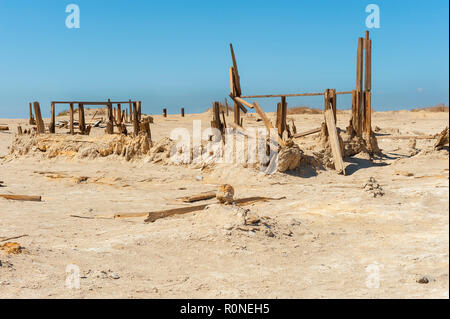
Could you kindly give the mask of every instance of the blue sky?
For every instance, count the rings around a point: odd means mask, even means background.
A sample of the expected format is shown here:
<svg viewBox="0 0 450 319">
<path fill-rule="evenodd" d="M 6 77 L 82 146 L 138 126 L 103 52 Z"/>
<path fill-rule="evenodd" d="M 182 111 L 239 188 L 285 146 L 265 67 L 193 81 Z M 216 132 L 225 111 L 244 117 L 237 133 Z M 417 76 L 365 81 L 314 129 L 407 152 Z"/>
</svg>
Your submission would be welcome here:
<svg viewBox="0 0 450 319">
<path fill-rule="evenodd" d="M 372 47 L 372 85 L 373 107 L 377 110 L 412 108 L 449 102 L 449 9 L 447 0 L 419 1 L 359 1 L 355 0 L 337 1 L 244 1 L 226 1 L 72 0 L 0 0 L 0 117 L 23 117 L 27 115 L 28 102 L 39 100 L 47 116 L 50 100 L 78 100 L 135 99 L 142 100 L 144 112 L 159 114 L 164 106 L 171 113 L 178 113 L 181 106 L 188 112 L 202 112 L 216 100 L 223 100 L 229 92 L 230 42 L 234 45 L 244 95 L 313 92 L 321 92 L 326 88 L 348 91 L 355 87 L 355 64 L 357 38 L 365 34 L 366 5 L 373 3 L 380 6 L 380 29 L 371 29 Z M 64 9 L 72 2 L 80 7 L 81 20 L 79 29 L 68 29 L 65 25 L 67 14 Z M 323 97 L 304 98 L 288 98 L 288 106 L 307 105 L 322 108 Z M 259 100 L 265 110 L 274 110 L 278 99 Z M 350 108 L 349 96 L 338 96 L 338 108 Z"/>
</svg>

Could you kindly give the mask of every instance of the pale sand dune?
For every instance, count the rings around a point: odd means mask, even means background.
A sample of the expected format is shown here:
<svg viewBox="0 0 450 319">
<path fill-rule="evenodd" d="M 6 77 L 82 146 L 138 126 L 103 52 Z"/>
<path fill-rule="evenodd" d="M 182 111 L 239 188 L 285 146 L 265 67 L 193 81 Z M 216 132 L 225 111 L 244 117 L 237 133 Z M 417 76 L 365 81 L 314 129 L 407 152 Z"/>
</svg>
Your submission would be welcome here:
<svg viewBox="0 0 450 319">
<path fill-rule="evenodd" d="M 263 176 L 258 170 L 229 164 L 203 170 L 187 167 L 146 163 L 141 160 L 128 162 L 118 157 L 89 160 L 41 159 L 30 156 L 12 159 L 7 156 L 18 124 L 28 129 L 27 120 L 0 119 L 0 125 L 10 125 L 10 131 L 0 131 L 0 164 L 0 179 L 6 187 L 0 187 L 0 194 L 42 195 L 43 202 L 23 202 L 0 199 L 0 238 L 26 234 L 30 235 L 14 240 L 26 249 L 21 255 L 7 255 L 0 249 L 0 298 L 237 298 L 449 298 L 449 158 L 447 150 L 420 153 L 413 157 L 408 156 L 408 140 L 379 139 L 379 146 L 388 157 L 374 164 L 361 157 L 346 159 L 348 176 L 337 175 L 333 170 L 321 171 L 316 175 L 298 176 L 278 173 L 272 176 Z M 256 214 L 271 217 L 275 237 L 266 236 L 262 230 L 254 233 L 228 228 L 239 219 L 229 206 L 212 205 L 207 210 L 158 220 L 150 224 L 143 223 L 144 218 L 122 219 L 79 219 L 69 215 L 95 216 L 131 212 L 143 212 L 186 205 L 176 199 L 183 196 L 214 190 L 222 183 L 233 184 L 236 198 L 252 196 L 287 197 L 283 200 L 256 203 L 247 207 Z M 384 132 L 393 132 L 397 135 L 437 134 L 449 124 L 448 113 L 398 111 L 373 113 L 372 123 Z M 210 115 L 203 114 L 169 115 L 167 119 L 157 115 L 151 127 L 154 142 L 168 135 L 172 129 L 183 126 L 192 131 L 192 120 L 201 118 L 203 128 L 209 127 Z M 287 116 L 294 119 L 298 133 L 321 126 L 322 114 L 297 114 Z M 69 264 L 79 265 L 82 277 L 80 290 L 65 288 L 66 268 Z M 384 196 L 375 198 L 361 188 L 373 176 L 383 189 Z M 244 117 L 244 127 L 263 126 L 255 114 Z M 315 136 L 295 140 L 303 150 L 316 143 Z M 343 129 L 348 125 L 349 112 L 339 112 L 337 125 Z M 417 140 L 417 150 L 424 150 L 433 145 L 434 140 Z M 374 268 L 379 267 L 379 287 L 370 286 Z M 427 276 L 429 284 L 416 283 L 419 276 Z M 91 135 L 104 135 L 103 129 L 94 128 Z M 89 177 L 80 183 L 80 177 Z"/>
</svg>

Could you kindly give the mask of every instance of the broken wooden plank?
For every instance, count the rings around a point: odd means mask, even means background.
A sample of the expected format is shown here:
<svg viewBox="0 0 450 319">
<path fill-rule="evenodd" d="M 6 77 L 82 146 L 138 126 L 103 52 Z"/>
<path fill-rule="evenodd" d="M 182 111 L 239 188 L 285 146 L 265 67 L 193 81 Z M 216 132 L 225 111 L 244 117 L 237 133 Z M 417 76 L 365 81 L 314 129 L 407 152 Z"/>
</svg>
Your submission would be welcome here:
<svg viewBox="0 0 450 319">
<path fill-rule="evenodd" d="M 329 138 L 330 144 L 332 151 L 335 166 L 336 172 L 345 174 L 345 169 L 340 145 L 336 126 L 334 120 L 334 116 L 332 108 L 330 108 L 325 111 L 325 117 Z"/>
<path fill-rule="evenodd" d="M 313 134 L 318 133 L 321 131 L 321 128 L 314 128 L 316 129 L 312 129 L 301 133 L 295 134 L 294 133 L 293 138 L 298 138 L 306 136 Z"/>
<path fill-rule="evenodd" d="M 216 197 L 216 191 L 210 191 L 212 192 L 208 192 L 194 195 L 183 197 L 182 200 L 184 202 L 189 202 L 189 203 L 198 201 L 211 199 Z"/>
<path fill-rule="evenodd" d="M 20 195 L 16 195 L 0 194 L 0 197 L 11 200 L 28 201 L 41 201 L 41 196 L 36 196 Z"/>
</svg>

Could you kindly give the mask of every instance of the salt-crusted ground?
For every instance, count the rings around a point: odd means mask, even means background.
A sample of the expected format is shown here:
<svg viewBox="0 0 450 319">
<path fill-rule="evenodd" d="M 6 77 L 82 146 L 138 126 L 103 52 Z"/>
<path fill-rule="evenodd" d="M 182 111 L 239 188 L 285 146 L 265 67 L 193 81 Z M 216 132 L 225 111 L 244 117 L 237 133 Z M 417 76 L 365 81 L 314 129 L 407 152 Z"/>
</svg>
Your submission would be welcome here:
<svg viewBox="0 0 450 319">
<path fill-rule="evenodd" d="M 373 162 L 364 155 L 346 159 L 347 176 L 338 175 L 332 170 L 308 170 L 287 174 L 262 175 L 256 168 L 230 164 L 217 165 L 202 170 L 193 166 L 164 165 L 143 160 L 127 160 L 120 156 L 88 158 L 44 158 L 33 154 L 12 157 L 8 155 L 18 124 L 27 129 L 27 120 L 0 119 L 0 125 L 10 125 L 10 131 L 0 131 L 0 166 L 0 194 L 42 195 L 43 202 L 23 202 L 0 199 L 0 238 L 28 234 L 16 240 L 24 248 L 21 254 L 9 255 L 0 249 L 0 298 L 106 298 L 168 298 L 172 297 L 213 298 L 449 298 L 449 150 L 432 151 L 433 140 L 418 139 L 413 153 L 409 140 L 378 139 L 378 143 L 385 156 Z M 236 198 L 253 196 L 286 197 L 280 200 L 252 204 L 245 208 L 269 221 L 271 232 L 263 224 L 252 231 L 242 225 L 238 208 L 213 204 L 203 211 L 158 220 L 150 224 L 143 223 L 143 218 L 117 219 L 84 219 L 69 216 L 110 216 L 115 213 L 144 212 L 187 205 L 179 201 L 179 197 L 213 190 L 225 183 L 234 186 Z M 407 135 L 426 135 L 440 133 L 448 124 L 448 113 L 414 112 L 375 112 L 371 121 L 381 129 L 378 134 Z M 159 141 L 177 127 L 192 129 L 192 119 L 202 120 L 203 129 L 209 126 L 210 116 L 206 114 L 187 114 L 183 119 L 179 115 L 155 116 L 155 123 L 151 125 L 153 141 Z M 324 115 L 291 115 L 299 132 L 319 127 Z M 80 289 L 67 289 L 67 265 L 77 265 L 80 270 Z M 305 153 L 318 142 L 313 135 L 295 141 Z M 262 126 L 255 114 L 244 117 L 244 127 Z M 337 125 L 344 130 L 349 120 L 349 112 L 339 112 Z M 104 131 L 95 127 L 90 135 L 101 138 Z M 425 276 L 429 283 L 418 283 Z M 233 121 L 231 112 L 226 121 Z"/>
</svg>

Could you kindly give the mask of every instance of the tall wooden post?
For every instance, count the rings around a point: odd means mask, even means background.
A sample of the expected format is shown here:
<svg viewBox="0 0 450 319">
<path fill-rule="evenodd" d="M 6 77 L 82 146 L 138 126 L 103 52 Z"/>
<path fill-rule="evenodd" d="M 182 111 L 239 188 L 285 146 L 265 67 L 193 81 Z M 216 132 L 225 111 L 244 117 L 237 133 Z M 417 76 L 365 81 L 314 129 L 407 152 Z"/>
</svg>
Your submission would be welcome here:
<svg viewBox="0 0 450 319">
<path fill-rule="evenodd" d="M 74 112 L 73 103 L 70 103 L 70 125 L 69 123 L 70 134 L 74 135 Z"/>
<path fill-rule="evenodd" d="M 79 126 L 80 132 L 83 136 L 85 134 L 86 130 L 85 122 L 84 105 L 80 103 L 79 103 L 78 107 L 79 119 Z"/>
<path fill-rule="evenodd" d="M 29 104 L 29 111 L 30 115 L 29 122 L 30 125 L 35 125 L 36 123 L 36 122 L 33 116 L 32 105 L 31 101 Z"/>
<path fill-rule="evenodd" d="M 184 117 L 185 116 L 185 112 L 184 108 L 181 108 L 181 117 Z"/>
<path fill-rule="evenodd" d="M 357 118 L 355 122 L 357 123 L 357 135 L 361 137 L 362 131 L 362 122 L 363 112 L 362 103 L 363 95 L 362 97 L 363 75 L 363 38 L 358 38 L 357 57 L 357 61 L 356 84 L 356 100 Z"/>
<path fill-rule="evenodd" d="M 35 102 L 33 103 L 35 115 L 37 128 L 37 132 L 40 133 L 45 133 L 45 128 L 41 113 L 40 108 L 39 102 Z"/>
<path fill-rule="evenodd" d="M 117 121 L 118 125 L 121 125 L 122 123 L 122 115 L 121 104 L 117 104 L 117 118 L 116 123 Z"/>
<path fill-rule="evenodd" d="M 364 131 L 369 134 L 370 137 L 371 131 L 371 41 L 369 38 L 369 31 L 366 31 L 364 42 L 365 52 L 365 66 L 364 89 L 364 113 L 365 117 L 364 122 Z"/>
</svg>

